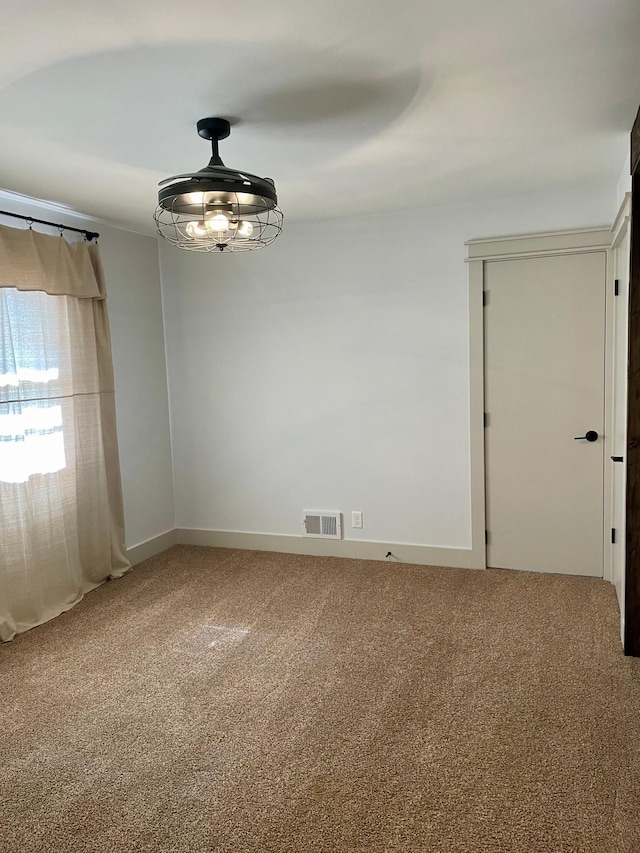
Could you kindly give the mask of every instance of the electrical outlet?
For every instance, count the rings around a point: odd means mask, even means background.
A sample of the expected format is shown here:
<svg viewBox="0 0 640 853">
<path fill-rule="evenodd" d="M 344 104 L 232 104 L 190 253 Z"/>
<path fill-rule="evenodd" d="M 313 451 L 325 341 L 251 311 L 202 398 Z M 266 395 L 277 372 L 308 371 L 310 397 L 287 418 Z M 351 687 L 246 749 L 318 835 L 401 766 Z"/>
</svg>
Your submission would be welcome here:
<svg viewBox="0 0 640 853">
<path fill-rule="evenodd" d="M 362 511 L 352 511 L 352 528 L 363 529 L 363 515 Z"/>
</svg>

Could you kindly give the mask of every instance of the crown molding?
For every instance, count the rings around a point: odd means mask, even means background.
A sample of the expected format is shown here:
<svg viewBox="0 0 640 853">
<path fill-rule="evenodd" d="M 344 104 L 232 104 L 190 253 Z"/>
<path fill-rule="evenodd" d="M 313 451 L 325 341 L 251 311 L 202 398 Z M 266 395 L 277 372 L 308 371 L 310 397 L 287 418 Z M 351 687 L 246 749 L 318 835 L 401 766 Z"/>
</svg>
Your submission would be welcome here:
<svg viewBox="0 0 640 853">
<path fill-rule="evenodd" d="M 82 212 L 61 203 L 33 197 L 12 191 L 0 188 L 0 203 L 5 203 L 25 206 L 31 209 L 36 208 L 47 212 L 81 221 L 85 223 L 89 222 L 149 237 L 154 235 L 128 227 L 113 221 Z"/>
</svg>

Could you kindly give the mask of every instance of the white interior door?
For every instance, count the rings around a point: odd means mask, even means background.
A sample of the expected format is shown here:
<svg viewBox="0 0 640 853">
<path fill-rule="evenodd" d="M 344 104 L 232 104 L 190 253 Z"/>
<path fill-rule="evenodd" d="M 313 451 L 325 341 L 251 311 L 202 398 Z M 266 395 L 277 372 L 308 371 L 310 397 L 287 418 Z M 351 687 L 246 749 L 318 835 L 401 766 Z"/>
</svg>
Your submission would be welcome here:
<svg viewBox="0 0 640 853">
<path fill-rule="evenodd" d="M 606 253 L 595 252 L 489 262 L 485 263 L 485 409 L 488 417 L 485 433 L 486 465 L 487 565 L 492 567 L 596 576 L 603 575 L 603 453 Z M 598 440 L 575 439 L 589 431 L 597 432 Z"/>
</svg>

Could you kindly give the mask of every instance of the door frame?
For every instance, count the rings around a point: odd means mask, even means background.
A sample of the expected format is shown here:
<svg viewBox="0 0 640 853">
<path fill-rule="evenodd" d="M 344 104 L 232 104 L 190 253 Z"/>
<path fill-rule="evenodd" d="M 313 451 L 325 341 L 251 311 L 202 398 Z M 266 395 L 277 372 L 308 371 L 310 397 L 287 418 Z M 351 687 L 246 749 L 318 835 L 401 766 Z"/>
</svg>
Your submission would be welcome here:
<svg viewBox="0 0 640 853">
<path fill-rule="evenodd" d="M 626 487 L 625 588 L 624 652 L 628 655 L 640 656 L 640 550 L 638 546 L 640 541 L 640 453 L 640 337 L 639 333 L 640 307 L 640 108 L 632 127 L 630 144 L 631 204 L 629 304 L 628 325 L 628 365 L 627 388 L 628 411 L 627 416 Z"/>
<path fill-rule="evenodd" d="M 614 279 L 619 277 L 618 262 L 618 250 L 620 245 L 631 230 L 631 192 L 626 192 L 611 230 L 611 268 Z M 630 255 L 626 260 L 627 281 L 626 285 L 627 299 L 622 321 L 624 328 L 617 328 L 613 321 L 612 351 L 615 347 L 617 334 L 624 334 L 628 336 L 629 312 L 630 276 Z M 611 374 L 612 392 L 610 418 L 608 429 L 613 435 L 616 399 L 612 398 L 616 380 L 616 367 L 618 371 L 622 367 L 616 364 L 612 354 L 612 363 Z M 623 526 L 621 530 L 616 530 L 616 545 L 626 551 L 626 482 L 624 488 L 625 496 L 625 517 Z M 625 616 L 626 604 L 623 593 L 623 598 L 618 600 L 621 617 L 621 640 L 624 646 L 625 640 Z M 613 519 L 614 501 L 613 485 L 614 481 L 614 470 L 615 466 L 611 466 L 610 478 L 611 488 L 611 499 L 612 527 L 616 526 Z M 613 570 L 614 545 L 612 542 L 608 548 L 612 582 L 614 581 Z M 628 381 L 628 363 L 623 366 L 625 385 Z M 624 588 L 626 580 L 626 565 L 622 581 Z M 626 552 L 623 556 L 623 566 L 626 561 Z M 626 480 L 626 464 L 623 471 Z M 628 457 L 628 453 L 623 449 L 624 456 Z"/>
<path fill-rule="evenodd" d="M 605 309 L 605 361 L 604 424 L 610 424 L 612 405 L 613 312 L 614 284 L 610 254 L 612 242 L 612 228 L 602 227 L 466 240 L 469 275 L 470 458 L 472 543 L 471 554 L 474 568 L 487 568 L 486 541 L 485 449 L 484 344 L 484 288 L 485 264 L 490 261 L 544 257 L 565 254 L 604 252 L 606 256 Z M 610 473 L 606 467 L 603 473 L 604 494 L 603 543 L 607 543 L 611 525 L 612 510 Z M 611 554 L 609 548 L 603 547 L 603 577 L 611 581 Z M 604 451 L 605 465 L 612 455 L 610 430 L 606 428 L 604 438 Z"/>
</svg>

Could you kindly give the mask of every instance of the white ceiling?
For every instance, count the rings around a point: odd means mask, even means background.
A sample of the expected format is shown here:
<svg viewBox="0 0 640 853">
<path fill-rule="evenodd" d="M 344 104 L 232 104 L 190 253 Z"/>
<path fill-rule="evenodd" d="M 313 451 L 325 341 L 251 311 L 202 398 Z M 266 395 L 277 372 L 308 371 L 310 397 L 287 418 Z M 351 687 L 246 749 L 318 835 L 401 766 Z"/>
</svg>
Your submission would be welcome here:
<svg viewBox="0 0 640 853">
<path fill-rule="evenodd" d="M 28 0 L 22 3 L 3 0 L 0 39 L 0 187 L 65 205 L 152 234 L 158 180 L 200 168 L 208 162 L 209 145 L 198 137 L 194 125 L 201 116 L 218 115 L 238 120 L 220 152 L 226 165 L 274 178 L 286 218 L 316 218 L 385 209 L 395 210 L 609 181 L 614 188 L 627 152 L 629 131 L 640 100 L 640 2 L 636 0 L 346 0 L 172 0 Z"/>
</svg>

